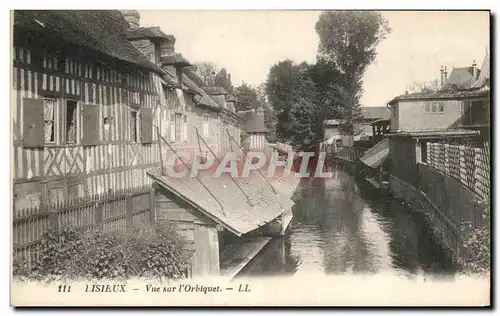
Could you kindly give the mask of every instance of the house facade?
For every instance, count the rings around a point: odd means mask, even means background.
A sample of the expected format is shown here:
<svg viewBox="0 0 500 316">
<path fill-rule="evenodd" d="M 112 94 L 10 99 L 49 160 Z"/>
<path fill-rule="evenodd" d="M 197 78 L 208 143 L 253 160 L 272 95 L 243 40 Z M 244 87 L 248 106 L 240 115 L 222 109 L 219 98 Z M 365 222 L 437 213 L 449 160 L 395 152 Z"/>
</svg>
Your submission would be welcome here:
<svg viewBox="0 0 500 316">
<path fill-rule="evenodd" d="M 229 106 L 225 109 L 187 76 L 190 64 L 174 51 L 175 37 L 165 34 L 158 28 L 140 28 L 140 15 L 134 11 L 14 11 L 13 81 L 13 156 L 14 206 L 16 210 L 35 207 L 44 207 L 59 201 L 65 201 L 122 189 L 151 186 L 152 182 L 146 171 L 161 167 L 162 157 L 157 132 L 177 149 L 198 147 L 196 130 L 217 153 L 229 147 L 226 129 L 230 130 L 235 140 L 239 141 L 239 118 Z"/>
<path fill-rule="evenodd" d="M 487 54 L 480 69 L 476 68 L 474 63 L 473 67 L 454 68 L 449 77 L 445 75 L 441 89 L 436 92 L 399 95 L 388 103 L 391 109 L 391 131 L 407 131 L 438 130 L 464 128 L 480 130 L 483 134 L 489 134 L 490 100 L 489 75 L 489 55 Z"/>
<path fill-rule="evenodd" d="M 162 76 L 162 70 L 147 59 L 129 43 L 125 36 L 127 24 L 118 11 L 14 11 L 13 79 L 13 152 L 14 208 L 40 207 L 55 202 L 127 188 L 147 185 L 151 183 L 145 171 L 159 166 L 157 140 L 152 126 L 159 123 L 154 114 L 154 109 L 159 100 L 156 87 Z M 98 35 L 99 41 L 89 40 Z"/>
</svg>

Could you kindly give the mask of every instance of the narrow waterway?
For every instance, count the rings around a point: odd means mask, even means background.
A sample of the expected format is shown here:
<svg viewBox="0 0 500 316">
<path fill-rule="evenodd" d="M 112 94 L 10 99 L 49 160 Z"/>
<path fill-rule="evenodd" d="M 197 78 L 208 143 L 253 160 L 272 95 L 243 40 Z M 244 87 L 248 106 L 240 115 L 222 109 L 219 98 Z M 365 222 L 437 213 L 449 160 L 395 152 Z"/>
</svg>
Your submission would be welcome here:
<svg viewBox="0 0 500 316">
<path fill-rule="evenodd" d="M 268 245 L 242 272 L 239 276 L 266 276 L 289 275 L 312 272 L 329 274 L 370 273 L 388 272 L 408 276 L 416 275 L 451 276 L 455 270 L 446 252 L 434 241 L 428 224 L 422 215 L 412 212 L 396 200 L 378 197 L 372 189 L 356 182 L 353 176 L 344 171 L 333 169 L 333 179 L 306 179 L 299 186 L 298 200 L 293 210 L 294 216 L 291 226 L 285 237 L 274 238 Z"/>
</svg>

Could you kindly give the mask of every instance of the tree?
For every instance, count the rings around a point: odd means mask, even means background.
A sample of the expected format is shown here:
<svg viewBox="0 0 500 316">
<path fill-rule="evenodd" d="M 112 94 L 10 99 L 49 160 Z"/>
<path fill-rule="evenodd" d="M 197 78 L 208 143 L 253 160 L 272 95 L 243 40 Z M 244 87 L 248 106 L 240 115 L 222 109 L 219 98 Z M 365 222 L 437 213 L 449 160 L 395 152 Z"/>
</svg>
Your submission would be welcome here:
<svg viewBox="0 0 500 316">
<path fill-rule="evenodd" d="M 276 116 L 276 135 L 278 140 L 291 143 L 295 148 L 303 148 L 314 143 L 321 135 L 321 120 L 319 108 L 314 102 L 317 98 L 315 84 L 311 77 L 310 70 L 310 65 L 304 62 L 300 64 L 296 64 L 290 60 L 285 60 L 276 64 L 271 67 L 266 84 L 266 93 L 270 104 Z"/>
<path fill-rule="evenodd" d="M 213 86 L 215 83 L 215 77 L 219 70 L 215 64 L 210 62 L 201 62 L 196 64 L 196 72 L 198 76 L 202 79 L 205 84 L 209 86 Z"/>
<path fill-rule="evenodd" d="M 231 82 L 231 76 L 224 67 L 219 70 L 217 66 L 213 63 L 209 62 L 201 62 L 196 64 L 196 72 L 197 74 L 207 86 L 216 86 L 224 88 L 228 93 L 233 93 L 234 88 Z"/>
<path fill-rule="evenodd" d="M 258 96 L 258 100 L 260 104 L 264 111 L 264 122 L 267 129 L 269 130 L 268 135 L 268 141 L 272 143 L 276 142 L 276 116 L 274 111 L 272 107 L 268 101 L 265 88 L 266 88 L 265 83 L 261 83 L 256 89 L 256 91 Z"/>
<path fill-rule="evenodd" d="M 231 75 L 227 73 L 226 69 L 224 68 L 223 68 L 215 75 L 214 80 L 214 85 L 217 86 L 223 87 L 228 93 L 233 93 L 233 86 L 231 82 Z"/>
<path fill-rule="evenodd" d="M 413 93 L 430 94 L 437 92 L 440 87 L 439 82 L 436 78 L 436 80 L 420 82 L 414 82 L 410 85 L 409 85 L 407 90 L 409 93 Z"/>
<path fill-rule="evenodd" d="M 330 118 L 339 118 L 344 120 L 348 132 L 353 133 L 354 122 L 360 115 L 359 99 L 362 92 L 362 78 L 366 69 L 373 61 L 376 55 L 376 48 L 379 42 L 384 39 L 390 30 L 386 21 L 379 12 L 370 12 L 340 11 L 332 12 L 328 11 L 321 13 L 315 27 L 320 39 L 316 64 L 310 65 L 304 62 L 297 64 L 290 60 L 285 60 L 277 63 L 271 67 L 266 84 L 266 89 L 267 100 L 274 112 L 276 119 L 275 129 L 278 140 L 287 141 L 296 147 L 306 149 L 323 139 L 323 120 Z"/>
<path fill-rule="evenodd" d="M 372 11 L 326 11 L 321 13 L 315 27 L 320 40 L 318 51 L 318 61 L 338 71 L 337 89 L 343 103 L 344 118 L 348 124 L 352 124 L 355 119 L 359 114 L 359 101 L 362 91 L 362 78 L 366 69 L 374 60 L 376 56 L 376 47 L 391 31 L 387 22 L 381 13 Z"/>
<path fill-rule="evenodd" d="M 236 99 L 236 103 L 235 105 L 236 111 L 241 111 L 248 110 L 257 109 L 261 107 L 261 105 L 258 99 L 258 95 L 256 89 L 253 88 L 245 83 L 242 83 L 242 85 L 234 89 L 234 95 Z"/>
</svg>

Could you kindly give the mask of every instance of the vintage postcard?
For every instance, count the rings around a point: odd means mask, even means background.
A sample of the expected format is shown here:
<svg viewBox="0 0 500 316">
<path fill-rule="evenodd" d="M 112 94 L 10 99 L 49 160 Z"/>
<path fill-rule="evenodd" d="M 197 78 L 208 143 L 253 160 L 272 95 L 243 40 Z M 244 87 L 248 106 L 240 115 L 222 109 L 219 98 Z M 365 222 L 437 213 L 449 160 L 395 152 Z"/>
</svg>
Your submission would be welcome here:
<svg viewBox="0 0 500 316">
<path fill-rule="evenodd" d="M 490 306 L 491 152 L 490 11 L 262 11 L 130 10 L 15 10 L 11 12 L 11 129 L 12 233 L 11 306 Z"/>
</svg>

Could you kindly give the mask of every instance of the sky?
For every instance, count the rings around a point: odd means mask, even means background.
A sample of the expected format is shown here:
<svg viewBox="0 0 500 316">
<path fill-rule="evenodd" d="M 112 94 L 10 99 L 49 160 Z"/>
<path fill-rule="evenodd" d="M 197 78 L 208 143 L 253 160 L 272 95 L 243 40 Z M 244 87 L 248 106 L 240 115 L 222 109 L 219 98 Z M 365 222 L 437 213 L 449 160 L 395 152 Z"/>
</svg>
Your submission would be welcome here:
<svg viewBox="0 0 500 316">
<path fill-rule="evenodd" d="M 176 50 L 193 63 L 209 60 L 220 68 L 226 68 L 231 75 L 233 85 L 237 86 L 244 82 L 256 86 L 266 80 L 270 67 L 280 61 L 288 58 L 298 62 L 304 61 L 315 63 L 319 40 L 314 28 L 319 15 L 319 11 L 182 11 L 140 10 L 141 26 L 159 26 L 166 33 L 176 36 Z M 454 67 L 471 66 L 474 60 L 480 66 L 489 47 L 489 12 L 457 11 L 450 12 L 436 11 L 418 12 L 386 11 L 382 13 L 387 20 L 392 31 L 378 46 L 376 59 L 366 70 L 363 81 L 363 94 L 361 100 L 362 106 L 383 106 L 394 97 L 404 93 L 408 86 L 414 82 L 430 81 L 439 78 L 441 65 L 446 65 L 449 71 Z"/>
</svg>

